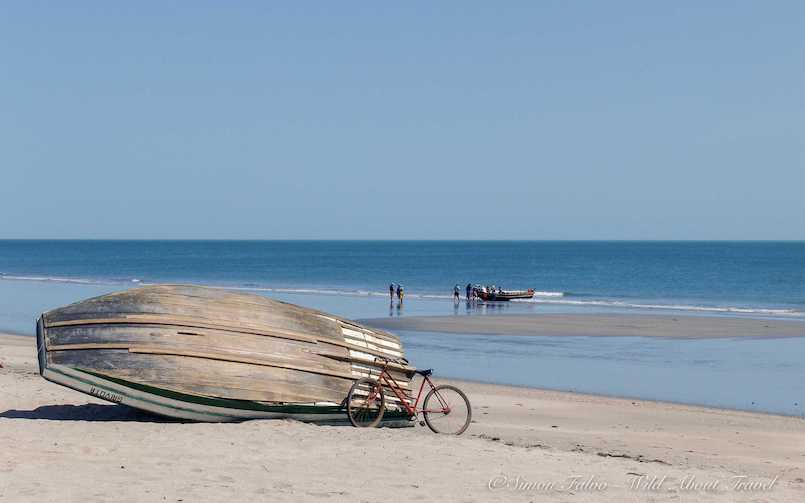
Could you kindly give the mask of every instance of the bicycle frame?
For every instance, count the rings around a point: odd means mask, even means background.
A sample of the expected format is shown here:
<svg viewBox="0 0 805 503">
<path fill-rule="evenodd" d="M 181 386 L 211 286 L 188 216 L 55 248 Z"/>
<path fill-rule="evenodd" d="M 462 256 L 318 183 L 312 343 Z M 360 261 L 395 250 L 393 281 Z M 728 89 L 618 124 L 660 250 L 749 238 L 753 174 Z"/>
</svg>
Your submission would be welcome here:
<svg viewBox="0 0 805 503">
<path fill-rule="evenodd" d="M 381 385 L 381 393 L 384 381 L 386 386 L 392 390 L 402 404 L 409 416 L 410 417 L 416 416 L 418 412 L 441 413 L 450 413 L 450 407 L 440 395 L 436 391 L 436 395 L 442 407 L 438 410 L 434 409 L 417 409 L 426 383 L 429 385 L 431 389 L 436 389 L 428 375 L 424 376 L 415 400 L 410 404 L 408 399 L 402 391 L 402 387 L 399 384 L 388 371 L 388 362 L 386 362 L 378 378 Z"/>
</svg>

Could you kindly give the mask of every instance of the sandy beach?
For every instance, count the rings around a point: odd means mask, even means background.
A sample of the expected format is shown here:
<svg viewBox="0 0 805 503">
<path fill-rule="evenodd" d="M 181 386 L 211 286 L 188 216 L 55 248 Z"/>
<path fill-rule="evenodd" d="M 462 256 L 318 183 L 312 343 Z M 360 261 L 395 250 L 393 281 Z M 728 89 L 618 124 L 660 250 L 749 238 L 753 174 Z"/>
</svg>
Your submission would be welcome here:
<svg viewBox="0 0 805 503">
<path fill-rule="evenodd" d="M 4 454 L 0 464 L 0 501 L 244 501 L 388 501 L 390 491 L 395 499 L 436 499 L 444 501 L 782 501 L 802 501 L 805 496 L 805 420 L 798 418 L 455 381 L 467 392 L 474 406 L 474 422 L 463 437 L 436 436 L 424 427 L 362 430 L 349 427 L 323 427 L 289 421 L 255 421 L 237 424 L 199 424 L 168 421 L 96 399 L 44 381 L 37 372 L 33 337 L 0 335 L 0 445 Z"/>
<path fill-rule="evenodd" d="M 629 336 L 687 338 L 769 337 L 805 337 L 805 322 L 782 320 L 680 315 L 576 314 L 508 314 L 504 315 L 448 316 L 416 316 L 396 318 L 382 318 L 362 320 L 367 324 L 389 330 L 429 331 L 447 333 L 486 334 L 536 336 Z"/>
</svg>

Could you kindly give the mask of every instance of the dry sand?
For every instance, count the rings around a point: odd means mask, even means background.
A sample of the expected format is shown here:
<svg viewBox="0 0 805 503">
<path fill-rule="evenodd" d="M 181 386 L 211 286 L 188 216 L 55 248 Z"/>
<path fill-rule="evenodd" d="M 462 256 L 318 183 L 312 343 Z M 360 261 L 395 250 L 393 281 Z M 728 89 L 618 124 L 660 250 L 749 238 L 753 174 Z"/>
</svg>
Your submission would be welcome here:
<svg viewBox="0 0 805 503">
<path fill-rule="evenodd" d="M 679 315 L 571 314 L 507 314 L 501 315 L 431 316 L 392 318 L 382 318 L 363 320 L 368 325 L 390 330 L 430 331 L 452 333 L 543 336 L 631 336 L 689 338 L 763 337 L 805 337 L 805 321 L 793 320 L 770 320 L 728 317 Z"/>
<path fill-rule="evenodd" d="M 199 424 L 164 421 L 48 383 L 37 375 L 33 337 L 0 336 L 0 447 L 0 501 L 116 501 L 212 501 L 525 501 L 616 502 L 661 501 L 752 501 L 805 502 L 805 420 L 798 418 L 461 382 L 473 404 L 475 421 L 463 437 L 437 436 L 425 428 L 363 430 L 350 427 L 322 427 L 287 421 L 255 421 L 237 424 Z M 738 475 L 756 483 L 778 478 L 770 489 L 747 492 L 733 490 Z M 705 490 L 702 484 L 717 484 L 717 490 Z"/>
</svg>

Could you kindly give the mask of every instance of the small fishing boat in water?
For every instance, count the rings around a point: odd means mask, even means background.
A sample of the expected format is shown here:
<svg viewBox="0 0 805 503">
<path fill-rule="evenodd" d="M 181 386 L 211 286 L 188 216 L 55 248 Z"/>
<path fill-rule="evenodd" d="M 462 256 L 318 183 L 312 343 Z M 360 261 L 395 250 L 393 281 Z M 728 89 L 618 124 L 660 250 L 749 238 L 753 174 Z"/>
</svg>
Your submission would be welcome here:
<svg viewBox="0 0 805 503">
<path fill-rule="evenodd" d="M 187 420 L 220 422 L 262 418 L 290 418 L 321 423 L 349 423 L 344 401 L 354 381 L 364 377 L 377 377 L 383 364 L 375 361 L 376 356 L 399 360 L 405 355 L 398 337 L 322 312 L 252 294 L 195 286 L 154 285 L 101 296 L 43 313 L 37 323 L 37 342 L 40 373 L 45 379 L 108 401 L 166 416 Z M 408 426 L 409 418 L 393 399 L 384 418 L 385 425 Z M 392 374 L 409 394 L 414 367 L 390 363 Z"/>
<path fill-rule="evenodd" d="M 534 289 L 522 290 L 505 290 L 493 288 L 477 287 L 475 289 L 476 296 L 483 301 L 507 301 L 515 299 L 529 299 L 533 297 L 535 293 Z"/>
</svg>

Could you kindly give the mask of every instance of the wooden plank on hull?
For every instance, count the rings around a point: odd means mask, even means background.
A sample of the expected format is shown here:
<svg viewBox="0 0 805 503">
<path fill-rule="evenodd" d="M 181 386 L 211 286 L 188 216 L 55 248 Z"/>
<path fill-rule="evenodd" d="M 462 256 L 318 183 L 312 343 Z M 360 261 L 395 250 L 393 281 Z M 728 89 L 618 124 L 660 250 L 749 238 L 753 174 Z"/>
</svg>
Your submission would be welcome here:
<svg viewBox="0 0 805 503">
<path fill-rule="evenodd" d="M 195 319 L 218 325 L 243 325 L 255 328 L 273 328 L 314 333 L 320 336 L 335 337 L 338 333 L 336 324 L 314 316 L 316 311 L 255 295 L 222 291 L 216 289 L 200 287 L 159 285 L 140 288 L 96 298 L 48 312 L 45 317 L 49 323 L 71 320 L 99 318 L 105 315 L 172 315 Z"/>
<path fill-rule="evenodd" d="M 241 363 L 281 368 L 348 379 L 353 379 L 351 372 L 338 372 L 314 367 L 297 365 L 275 362 L 270 362 L 266 360 L 252 358 L 232 356 L 221 353 L 208 353 L 197 351 L 183 351 L 167 349 L 156 347 L 135 347 L 127 349 L 133 353 L 140 353 L 157 354 L 189 357 Z"/>
<path fill-rule="evenodd" d="M 192 328 L 208 328 L 222 331 L 244 333 L 264 336 L 284 338 L 313 343 L 324 342 L 374 356 L 389 357 L 388 353 L 374 349 L 360 346 L 343 341 L 326 339 L 322 340 L 302 334 L 296 334 L 286 333 L 278 334 L 273 331 L 269 333 L 265 331 L 242 330 L 229 327 L 214 326 L 198 323 L 194 325 L 184 324 L 159 322 L 149 319 L 146 323 L 156 325 L 161 325 L 178 326 Z M 104 319 L 65 321 L 50 324 L 47 328 L 53 328 L 69 326 L 74 326 L 112 324 L 140 324 L 145 322 L 141 320 L 137 321 L 126 318 L 106 318 Z"/>
<path fill-rule="evenodd" d="M 383 347 L 383 349 L 398 352 L 401 348 L 400 344 L 375 337 L 373 335 L 345 328 L 342 330 L 345 338 L 361 341 Z"/>
<path fill-rule="evenodd" d="M 362 326 L 347 320 L 339 320 L 339 322 L 342 326 L 344 328 L 358 331 L 364 334 L 382 339 L 385 341 L 399 345 L 400 341 L 399 337 L 384 331 L 371 329 Z"/>
<path fill-rule="evenodd" d="M 52 328 L 72 326 L 115 324 L 140 324 L 174 326 L 192 328 L 206 328 L 230 332 L 234 332 L 289 339 L 313 343 L 320 342 L 325 342 L 347 348 L 366 352 L 376 356 L 389 357 L 388 352 L 360 346 L 348 342 L 344 339 L 340 340 L 320 337 L 278 329 L 264 330 L 251 327 L 232 327 L 199 322 L 198 320 L 148 315 L 126 315 L 125 317 L 70 320 L 47 323 L 46 328 Z"/>
<path fill-rule="evenodd" d="M 325 355 L 329 358 L 350 362 L 359 362 L 366 365 L 370 365 L 377 368 L 382 368 L 386 363 L 377 362 L 372 358 L 363 358 L 352 352 L 347 356 L 327 354 Z M 407 374 L 413 374 L 417 368 L 410 366 L 404 366 L 390 362 L 388 364 L 388 369 L 397 370 Z"/>
<path fill-rule="evenodd" d="M 189 357 L 267 366 L 318 374 L 349 379 L 354 379 L 351 372 L 330 370 L 314 367 L 274 361 L 266 359 L 252 358 L 219 352 L 207 352 L 159 347 L 133 346 L 127 344 L 101 343 L 88 344 L 55 345 L 50 347 L 48 351 L 104 350 L 120 349 L 135 353 L 157 354 Z"/>
<path fill-rule="evenodd" d="M 374 357 L 381 357 L 388 358 L 391 356 L 389 354 L 369 348 L 360 346 L 346 342 L 327 341 L 328 343 L 346 348 L 355 351 L 366 353 Z"/>
<path fill-rule="evenodd" d="M 102 348 L 110 344 L 119 345 L 125 348 L 133 346 L 153 346 L 184 351 L 191 350 L 246 356 L 274 361 L 282 361 L 304 365 L 319 365 L 328 370 L 347 371 L 349 365 L 324 355 L 348 355 L 348 349 L 321 343 L 314 344 L 286 339 L 272 339 L 269 344 L 264 336 L 207 329 L 190 329 L 181 327 L 133 325 L 89 325 L 51 328 L 48 332 L 49 347 L 55 350 Z"/>
<path fill-rule="evenodd" d="M 191 318 L 181 318 L 173 316 L 151 315 L 125 315 L 120 317 L 92 318 L 50 322 L 46 324 L 47 328 L 70 326 L 117 324 L 140 324 L 174 326 L 192 328 L 205 328 L 224 331 L 246 333 L 271 337 L 285 338 L 293 340 L 315 343 L 317 338 L 310 335 L 278 329 L 267 330 L 254 327 L 241 326 L 237 327 L 204 322 Z"/>
<path fill-rule="evenodd" d="M 330 401 L 339 402 L 345 398 L 353 379 L 348 379 L 276 367 L 173 355 L 134 353 L 123 350 L 53 351 L 48 354 L 49 364 L 61 365 L 103 374 L 159 388 L 186 393 L 223 398 L 255 400 L 269 402 L 301 402 Z"/>
</svg>

